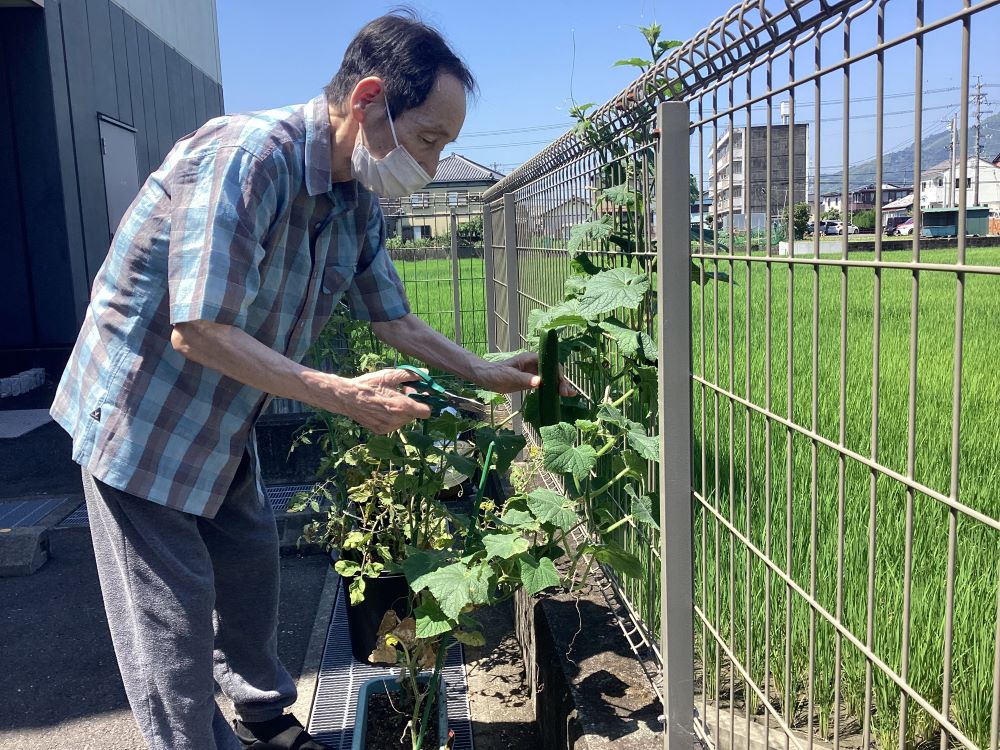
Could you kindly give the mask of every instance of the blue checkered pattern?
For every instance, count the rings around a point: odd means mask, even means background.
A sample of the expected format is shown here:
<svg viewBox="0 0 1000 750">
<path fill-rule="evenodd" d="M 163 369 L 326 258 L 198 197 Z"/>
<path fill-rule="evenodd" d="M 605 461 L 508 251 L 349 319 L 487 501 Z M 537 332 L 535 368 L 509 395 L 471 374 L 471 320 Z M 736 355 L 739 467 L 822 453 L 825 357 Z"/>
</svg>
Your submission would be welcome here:
<svg viewBox="0 0 1000 750">
<path fill-rule="evenodd" d="M 384 248 L 384 223 L 377 198 L 355 182 L 331 183 L 331 133 L 325 96 L 304 105 L 212 120 L 176 144 L 160 168 L 148 178 L 115 234 L 108 256 L 97 275 L 82 329 L 60 384 L 51 414 L 74 438 L 74 459 L 98 479 L 120 490 L 191 513 L 214 518 L 247 446 L 253 424 L 267 399 L 265 394 L 183 357 L 169 344 L 173 324 L 200 319 L 235 326 L 293 360 L 299 362 L 341 298 L 358 318 L 375 321 L 399 318 L 410 312 L 403 286 Z"/>
</svg>

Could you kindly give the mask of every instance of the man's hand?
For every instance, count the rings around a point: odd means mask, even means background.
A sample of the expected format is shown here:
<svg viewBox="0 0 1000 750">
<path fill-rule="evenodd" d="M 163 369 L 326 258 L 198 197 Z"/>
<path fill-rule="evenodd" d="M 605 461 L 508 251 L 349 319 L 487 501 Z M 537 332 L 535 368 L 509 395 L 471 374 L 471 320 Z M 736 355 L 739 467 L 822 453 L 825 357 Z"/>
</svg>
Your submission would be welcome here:
<svg viewBox="0 0 1000 750">
<path fill-rule="evenodd" d="M 541 380 L 538 373 L 538 358 L 536 353 L 525 352 L 502 361 L 483 365 L 476 372 L 475 382 L 485 388 L 497 393 L 510 393 L 539 387 Z M 560 395 L 568 397 L 576 395 L 577 391 L 560 371 Z"/>
<path fill-rule="evenodd" d="M 411 398 L 398 389 L 405 384 L 419 379 L 413 373 L 396 369 L 386 369 L 347 380 L 348 397 L 340 402 L 338 411 L 357 422 L 367 429 L 378 434 L 388 434 L 417 419 L 425 419 L 431 416 L 430 407 Z"/>
</svg>

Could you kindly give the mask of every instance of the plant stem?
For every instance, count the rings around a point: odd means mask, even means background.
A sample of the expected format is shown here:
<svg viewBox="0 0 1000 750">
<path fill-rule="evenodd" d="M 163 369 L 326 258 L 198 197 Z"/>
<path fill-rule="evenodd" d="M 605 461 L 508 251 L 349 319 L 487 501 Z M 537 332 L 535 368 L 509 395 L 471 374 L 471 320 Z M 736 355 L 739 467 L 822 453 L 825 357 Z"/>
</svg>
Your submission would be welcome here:
<svg viewBox="0 0 1000 750">
<path fill-rule="evenodd" d="M 438 694 L 438 686 L 440 682 L 440 678 L 448 643 L 446 635 L 439 643 L 435 664 L 431 677 L 428 681 L 429 685 L 427 702 L 424 706 L 420 720 L 420 730 L 414 750 L 421 750 L 429 719 L 430 709 L 433 704 L 434 697 Z M 415 708 L 414 715 L 414 719 L 418 716 Z"/>
<path fill-rule="evenodd" d="M 610 404 L 612 407 L 617 408 L 621 405 L 636 392 L 636 388 L 630 388 L 627 392 Z"/>
<path fill-rule="evenodd" d="M 629 469 L 623 469 L 613 478 L 607 482 L 607 483 L 596 490 L 591 491 L 590 496 L 596 496 L 602 494 L 617 482 L 625 477 L 629 474 Z"/>
</svg>

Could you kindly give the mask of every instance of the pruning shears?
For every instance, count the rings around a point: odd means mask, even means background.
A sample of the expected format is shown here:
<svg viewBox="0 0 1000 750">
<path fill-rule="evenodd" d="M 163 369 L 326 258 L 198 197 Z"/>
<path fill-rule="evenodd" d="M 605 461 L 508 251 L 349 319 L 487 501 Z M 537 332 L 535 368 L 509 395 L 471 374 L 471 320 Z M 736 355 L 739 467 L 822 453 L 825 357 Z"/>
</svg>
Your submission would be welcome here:
<svg viewBox="0 0 1000 750">
<path fill-rule="evenodd" d="M 406 383 L 407 387 L 412 388 L 415 392 L 408 394 L 410 398 L 430 406 L 434 413 L 439 413 L 444 409 L 449 407 L 477 418 L 483 418 L 488 414 L 485 405 L 478 401 L 457 395 L 449 391 L 441 384 L 425 371 L 417 367 L 405 364 L 399 365 L 395 369 L 405 370 L 417 376 L 419 380 Z"/>
</svg>

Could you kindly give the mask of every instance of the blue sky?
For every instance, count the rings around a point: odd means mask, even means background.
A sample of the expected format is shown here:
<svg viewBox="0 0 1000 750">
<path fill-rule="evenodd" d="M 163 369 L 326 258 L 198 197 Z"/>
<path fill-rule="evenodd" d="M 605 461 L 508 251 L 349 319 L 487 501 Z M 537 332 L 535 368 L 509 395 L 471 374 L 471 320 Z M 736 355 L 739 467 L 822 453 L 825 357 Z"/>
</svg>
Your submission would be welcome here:
<svg viewBox="0 0 1000 750">
<path fill-rule="evenodd" d="M 644 54 L 645 43 L 636 27 L 657 20 L 664 26 L 664 38 L 687 39 L 727 11 L 733 0 L 602 0 L 506 0 L 502 3 L 477 3 L 452 0 L 413 0 L 410 4 L 445 34 L 479 79 L 481 96 L 471 107 L 462 136 L 452 150 L 507 172 L 536 153 L 571 125 L 567 112 L 571 101 L 603 103 L 633 80 L 636 69 L 611 66 L 615 60 Z M 317 94 L 337 68 L 347 43 L 364 23 L 396 4 L 387 2 L 328 0 L 287 0 L 276 14 L 274 2 L 261 0 L 217 0 L 225 104 L 228 111 L 259 109 L 304 101 Z M 941 131 L 958 104 L 960 27 L 953 26 L 928 36 L 925 55 L 925 100 L 924 133 Z M 911 45 L 886 54 L 886 113 L 885 130 L 885 151 L 912 141 L 913 50 Z M 873 157 L 874 65 L 866 62 L 852 69 L 852 117 L 850 163 Z M 1000 111 L 1000 60 L 995 53 L 995 29 L 1000 27 L 1000 6 L 980 14 L 973 27 L 972 74 L 981 73 L 995 111 Z M 841 159 L 842 84 L 838 78 L 823 81 L 822 168 Z M 891 37 L 913 28 L 912 2 L 888 5 L 887 35 Z M 796 117 L 801 123 L 814 118 L 812 88 L 807 86 L 797 90 Z M 870 14 L 851 32 L 859 50 L 874 43 L 874 24 Z M 962 7 L 961 0 L 933 0 L 927 12 L 928 20 Z M 834 33 L 823 46 L 824 64 L 842 56 L 842 34 Z M 811 50 L 799 62 L 811 69 Z M 782 63 L 776 66 L 775 83 L 783 76 Z M 754 124 L 765 120 L 757 109 Z"/>
<path fill-rule="evenodd" d="M 505 0 L 499 3 L 461 2 L 454 0 L 416 0 L 409 4 L 441 30 L 470 66 L 480 83 L 481 96 L 470 108 L 462 138 L 453 148 L 478 162 L 503 164 L 505 172 L 526 160 L 572 125 L 567 113 L 571 92 L 578 102 L 604 102 L 634 79 L 635 69 L 611 67 L 615 60 L 644 53 L 645 41 L 635 27 L 659 18 L 666 38 L 686 39 L 730 8 L 733 0 L 702 0 L 696 4 L 671 0 L 616 0 L 612 2 L 549 0 Z M 218 0 L 220 42 L 226 109 L 232 111 L 264 108 L 302 101 L 314 96 L 336 71 L 346 45 L 362 25 L 398 3 L 290 0 L 281 4 L 281 13 L 274 13 L 275 3 L 261 0 Z M 494 132 L 538 128 L 509 134 Z"/>
</svg>

